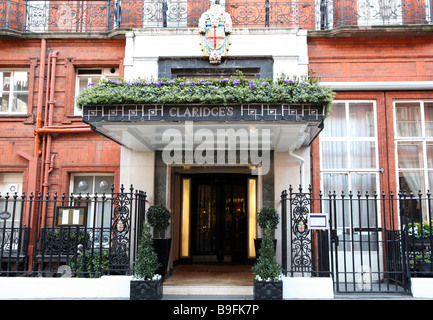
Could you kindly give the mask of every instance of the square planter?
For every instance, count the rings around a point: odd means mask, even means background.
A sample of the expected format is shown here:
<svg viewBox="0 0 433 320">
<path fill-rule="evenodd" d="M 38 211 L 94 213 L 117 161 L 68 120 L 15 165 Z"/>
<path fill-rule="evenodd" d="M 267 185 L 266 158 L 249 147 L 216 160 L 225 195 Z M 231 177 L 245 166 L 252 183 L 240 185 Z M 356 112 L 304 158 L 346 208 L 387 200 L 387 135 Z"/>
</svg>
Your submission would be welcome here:
<svg viewBox="0 0 433 320">
<path fill-rule="evenodd" d="M 283 293 L 282 292 L 283 285 L 282 281 L 256 281 L 255 279 L 254 284 L 254 289 L 253 287 L 254 295 L 254 299 L 257 300 L 282 300 Z"/>
<path fill-rule="evenodd" d="M 147 280 L 131 280 L 130 285 L 130 300 L 161 300 L 163 295 L 163 278 L 157 281 Z"/>
</svg>

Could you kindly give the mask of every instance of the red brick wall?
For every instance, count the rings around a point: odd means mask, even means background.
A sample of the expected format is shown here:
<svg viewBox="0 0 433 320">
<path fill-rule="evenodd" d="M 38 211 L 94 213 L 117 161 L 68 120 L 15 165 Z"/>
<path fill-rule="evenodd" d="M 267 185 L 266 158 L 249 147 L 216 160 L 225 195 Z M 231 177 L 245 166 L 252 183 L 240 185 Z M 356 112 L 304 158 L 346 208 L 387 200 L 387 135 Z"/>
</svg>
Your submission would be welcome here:
<svg viewBox="0 0 433 320">
<path fill-rule="evenodd" d="M 21 151 L 33 157 L 35 143 L 34 138 L 35 122 L 37 109 L 41 40 L 0 40 L 0 68 L 29 68 L 29 102 L 28 115 L 23 117 L 0 116 L 0 172 L 24 172 L 23 190 L 27 191 L 27 182 L 34 177 L 28 177 L 28 162 L 16 152 Z M 53 126 L 84 124 L 79 116 L 74 116 L 75 76 L 75 70 L 79 67 L 118 67 L 120 75 L 123 76 L 124 40 L 69 40 L 47 40 L 47 56 L 53 50 L 59 50 L 59 56 L 56 67 L 55 104 Z M 110 140 L 95 133 L 79 133 L 77 134 L 52 134 L 52 152 L 55 156 L 54 161 L 54 169 L 50 176 L 50 184 L 49 192 L 69 192 L 69 174 L 73 172 L 112 172 L 116 173 L 115 182 L 119 181 L 120 146 Z"/>
<path fill-rule="evenodd" d="M 315 74 L 321 77 L 323 81 L 420 81 L 433 80 L 433 40 L 432 36 L 423 37 L 379 37 L 357 38 L 308 38 L 308 44 L 310 67 Z"/>
<path fill-rule="evenodd" d="M 433 37 L 399 37 L 377 38 L 312 38 L 308 39 L 310 67 L 311 71 L 325 82 L 376 81 L 433 81 Z M 358 91 L 356 92 L 339 92 L 334 100 L 376 100 L 378 129 L 379 168 L 384 168 L 384 172 L 380 176 L 380 188 L 388 194 L 391 189 L 395 194 L 397 190 L 394 139 L 393 101 L 400 99 L 433 99 L 433 91 Z M 317 193 L 320 187 L 319 138 L 313 142 L 311 149 L 311 159 L 312 163 L 311 170 L 312 184 Z"/>
</svg>

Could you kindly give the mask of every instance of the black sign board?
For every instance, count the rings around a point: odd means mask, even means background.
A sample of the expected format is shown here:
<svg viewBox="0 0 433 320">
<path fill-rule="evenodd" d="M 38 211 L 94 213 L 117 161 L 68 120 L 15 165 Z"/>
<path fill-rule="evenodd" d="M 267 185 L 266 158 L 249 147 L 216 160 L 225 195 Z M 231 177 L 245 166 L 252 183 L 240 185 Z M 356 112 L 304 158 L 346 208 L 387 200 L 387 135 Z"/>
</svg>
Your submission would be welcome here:
<svg viewBox="0 0 433 320">
<path fill-rule="evenodd" d="M 302 104 L 291 105 L 289 104 L 251 104 L 207 105 L 164 105 L 156 104 L 154 105 L 114 105 L 92 106 L 85 106 L 83 112 L 83 121 L 88 123 L 104 121 L 117 122 L 135 122 L 158 121 L 173 122 L 196 121 L 211 121 L 216 122 L 239 121 L 285 121 L 294 122 L 303 121 L 320 122 L 325 118 L 324 107 L 320 105 Z"/>
</svg>

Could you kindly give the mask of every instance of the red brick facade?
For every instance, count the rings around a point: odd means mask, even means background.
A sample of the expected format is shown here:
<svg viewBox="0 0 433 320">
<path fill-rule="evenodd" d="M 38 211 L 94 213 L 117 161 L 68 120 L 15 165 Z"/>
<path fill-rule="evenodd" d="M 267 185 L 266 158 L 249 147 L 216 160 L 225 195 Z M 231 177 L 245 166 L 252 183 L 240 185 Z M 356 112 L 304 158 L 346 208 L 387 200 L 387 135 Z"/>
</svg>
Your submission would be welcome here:
<svg viewBox="0 0 433 320">
<path fill-rule="evenodd" d="M 429 36 L 417 37 L 395 36 L 383 37 L 337 37 L 309 38 L 308 42 L 310 67 L 311 71 L 325 82 L 374 82 L 397 81 L 433 81 L 433 37 Z M 433 99 L 433 91 L 385 91 L 378 86 L 378 89 L 373 91 L 347 91 L 337 92 L 335 100 L 369 100 L 376 101 L 377 106 L 379 163 L 379 167 L 385 169 L 380 176 L 380 191 L 384 190 L 388 195 L 391 190 L 395 193 L 397 188 L 394 137 L 393 101 L 407 99 Z M 320 185 L 319 138 L 312 143 L 311 154 L 311 173 L 313 188 L 318 192 Z"/>
<path fill-rule="evenodd" d="M 56 62 L 54 88 L 54 104 L 53 115 L 50 128 L 58 131 L 51 134 L 45 133 L 51 136 L 51 149 L 52 161 L 47 192 L 69 193 L 69 173 L 90 172 L 106 172 L 115 173 L 115 181 L 118 181 L 119 175 L 120 149 L 119 145 L 87 129 L 83 132 L 74 132 L 68 128 L 85 127 L 80 115 L 74 115 L 74 104 L 77 68 L 115 67 L 119 69 L 119 75 L 122 77 L 125 40 L 79 40 L 70 39 L 66 40 L 46 40 L 46 58 L 52 52 L 58 50 L 58 57 Z M 43 177 L 41 177 L 41 161 L 43 161 L 43 138 L 44 134 L 40 134 L 41 140 L 38 159 L 39 172 L 38 177 L 29 174 L 29 160 L 34 157 L 35 144 L 37 144 L 35 137 L 39 99 L 39 81 L 42 40 L 0 40 L 0 69 L 11 69 L 24 68 L 29 71 L 28 91 L 29 91 L 27 116 L 19 116 L 7 115 L 0 116 L 0 151 L 2 155 L 0 163 L 0 172 L 23 172 L 23 192 L 42 192 Z M 44 122 L 48 102 L 46 82 L 44 85 L 42 123 L 42 129 L 49 124 Z M 48 68 L 48 58 L 45 67 L 44 78 L 47 79 Z"/>
<path fill-rule="evenodd" d="M 309 38 L 308 43 L 310 67 L 313 72 L 320 76 L 322 80 L 328 82 L 337 81 L 433 81 L 433 58 L 431 54 L 433 50 L 433 36 L 417 37 L 393 36 L 383 37 L 366 37 L 362 38 L 356 37 Z"/>
</svg>

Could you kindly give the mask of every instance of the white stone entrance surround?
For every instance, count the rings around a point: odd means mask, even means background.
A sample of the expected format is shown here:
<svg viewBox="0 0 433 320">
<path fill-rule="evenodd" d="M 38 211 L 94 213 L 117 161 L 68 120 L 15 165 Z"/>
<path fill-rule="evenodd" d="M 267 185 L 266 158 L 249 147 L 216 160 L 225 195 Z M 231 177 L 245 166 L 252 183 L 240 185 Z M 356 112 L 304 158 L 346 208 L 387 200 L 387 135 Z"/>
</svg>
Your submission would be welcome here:
<svg viewBox="0 0 433 320">
<path fill-rule="evenodd" d="M 307 31 L 293 28 L 281 28 L 275 29 L 257 28 L 253 29 L 241 28 L 234 28 L 232 34 L 232 43 L 228 53 L 229 57 L 243 58 L 262 57 L 273 57 L 273 74 L 275 79 L 283 73 L 289 76 L 298 75 L 296 76 L 308 75 L 308 58 Z M 126 33 L 126 40 L 124 66 L 124 80 L 131 80 L 141 77 L 157 79 L 158 75 L 158 58 L 203 58 L 199 42 L 198 27 L 189 29 L 138 29 Z"/>
</svg>

